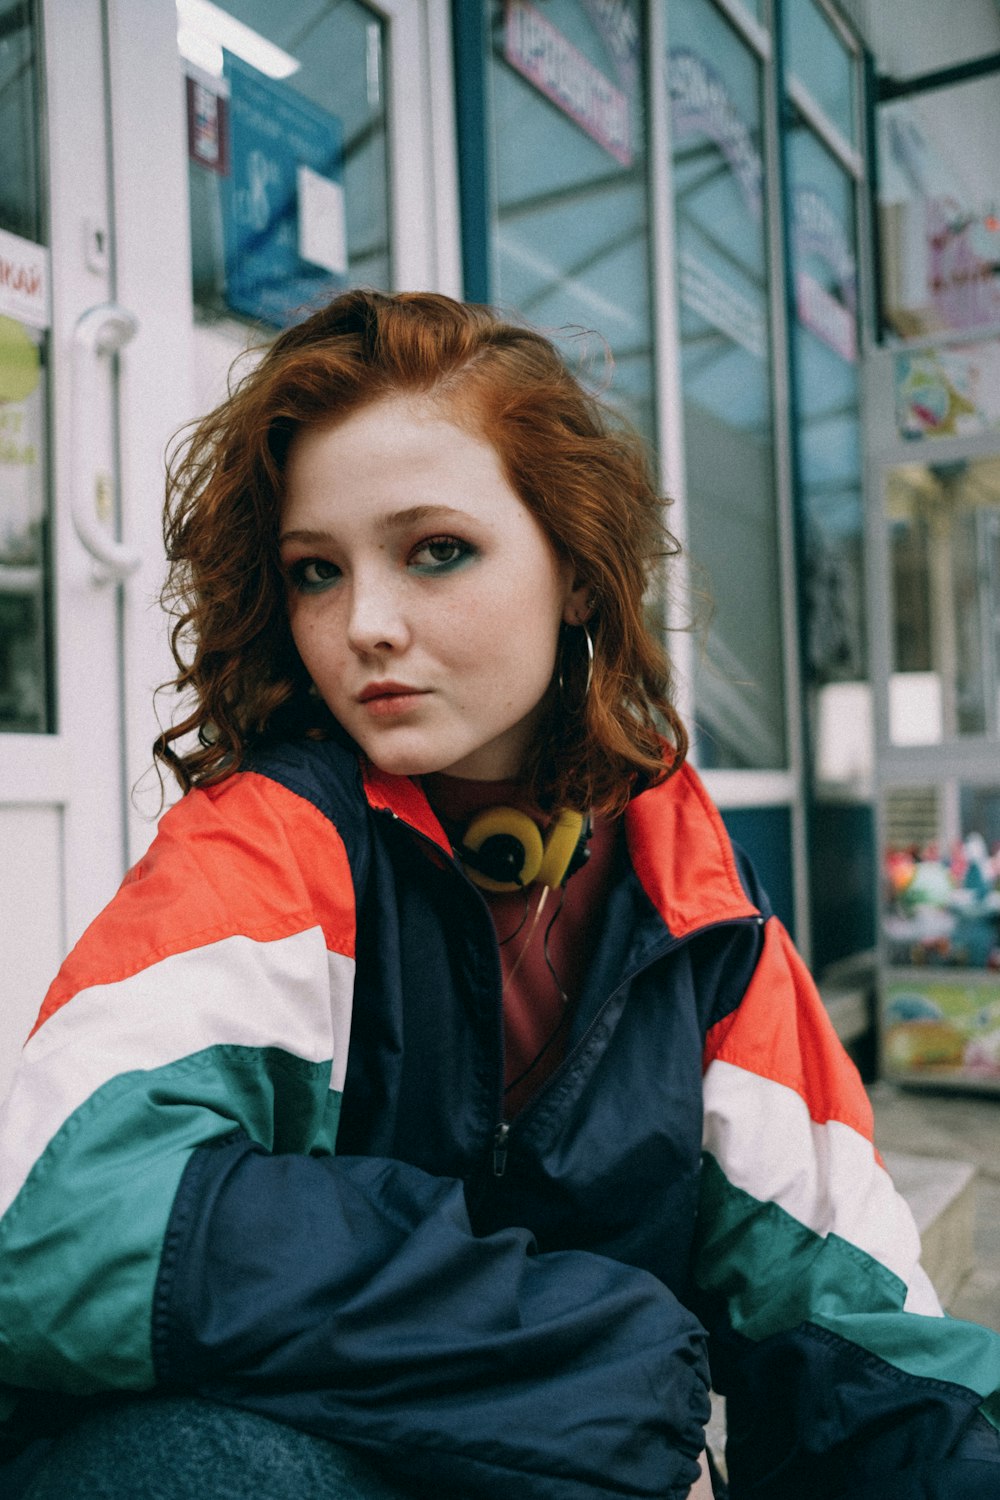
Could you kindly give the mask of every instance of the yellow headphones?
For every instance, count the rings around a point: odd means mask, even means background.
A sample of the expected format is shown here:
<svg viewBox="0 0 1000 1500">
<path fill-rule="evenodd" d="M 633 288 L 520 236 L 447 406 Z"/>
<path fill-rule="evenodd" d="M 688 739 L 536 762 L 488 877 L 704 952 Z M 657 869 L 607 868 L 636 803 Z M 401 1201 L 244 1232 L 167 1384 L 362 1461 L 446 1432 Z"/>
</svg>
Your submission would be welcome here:
<svg viewBox="0 0 1000 1500">
<path fill-rule="evenodd" d="M 590 819 L 577 811 L 563 809 L 555 815 L 544 835 L 534 821 L 524 812 L 506 805 L 484 810 L 471 821 L 456 852 L 471 881 L 482 889 L 494 892 L 513 892 L 538 883 L 550 888 L 563 885 L 585 862 L 589 854 Z"/>
</svg>

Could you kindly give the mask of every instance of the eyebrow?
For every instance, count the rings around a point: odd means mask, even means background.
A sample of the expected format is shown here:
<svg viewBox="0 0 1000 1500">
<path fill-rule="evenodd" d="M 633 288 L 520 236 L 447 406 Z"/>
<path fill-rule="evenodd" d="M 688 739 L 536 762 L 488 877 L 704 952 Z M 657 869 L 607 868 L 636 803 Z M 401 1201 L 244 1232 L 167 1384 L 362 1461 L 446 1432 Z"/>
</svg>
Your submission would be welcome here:
<svg viewBox="0 0 1000 1500">
<path fill-rule="evenodd" d="M 412 507 L 381 517 L 375 524 L 375 530 L 382 534 L 400 531 L 434 518 L 461 517 L 464 513 L 450 506 L 426 504 Z M 296 529 L 283 532 L 279 538 L 279 545 L 289 542 L 312 544 L 332 540 L 332 533 L 323 529 Z"/>
</svg>

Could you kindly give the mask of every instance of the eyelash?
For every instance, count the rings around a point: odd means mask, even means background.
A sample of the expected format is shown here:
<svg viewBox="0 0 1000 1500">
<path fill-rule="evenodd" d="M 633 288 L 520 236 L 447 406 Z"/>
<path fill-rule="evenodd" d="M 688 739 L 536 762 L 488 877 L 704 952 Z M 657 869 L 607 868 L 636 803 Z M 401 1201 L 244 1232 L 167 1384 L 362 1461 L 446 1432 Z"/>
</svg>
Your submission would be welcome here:
<svg viewBox="0 0 1000 1500">
<path fill-rule="evenodd" d="M 407 563 L 425 576 L 448 572 L 476 554 L 476 550 L 471 544 L 457 537 L 446 535 L 425 538 L 410 552 Z M 338 566 L 321 557 L 306 557 L 294 561 L 286 570 L 291 586 L 297 591 L 303 593 L 319 593 L 335 584 L 341 575 Z M 420 554 L 433 548 L 449 548 L 455 550 L 456 555 L 443 560 L 435 559 L 429 563 L 419 564 L 414 561 Z M 329 576 L 317 578 L 308 576 L 309 570 L 331 569 Z"/>
<path fill-rule="evenodd" d="M 429 573 L 449 571 L 474 554 L 476 549 L 470 544 L 457 537 L 446 535 L 429 537 L 418 544 L 410 555 L 411 564 L 419 554 L 432 548 L 450 548 L 456 550 L 457 555 L 444 560 L 437 559 L 431 564 L 418 565 L 420 572 Z"/>
<path fill-rule="evenodd" d="M 305 557 L 295 561 L 286 570 L 290 585 L 299 593 L 319 593 L 336 582 L 340 571 L 335 565 L 317 557 Z M 308 570 L 325 567 L 332 569 L 332 576 L 318 579 L 307 577 Z"/>
</svg>

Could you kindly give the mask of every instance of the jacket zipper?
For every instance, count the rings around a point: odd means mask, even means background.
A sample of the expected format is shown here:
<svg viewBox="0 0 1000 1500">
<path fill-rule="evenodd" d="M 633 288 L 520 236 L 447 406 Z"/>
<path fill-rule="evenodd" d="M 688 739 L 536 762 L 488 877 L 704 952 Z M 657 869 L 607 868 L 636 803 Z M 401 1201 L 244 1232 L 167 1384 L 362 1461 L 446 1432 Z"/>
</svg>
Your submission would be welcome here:
<svg viewBox="0 0 1000 1500">
<path fill-rule="evenodd" d="M 727 918 L 706 924 L 679 938 L 670 938 L 635 969 L 629 972 L 606 998 L 584 1033 L 530 1102 L 518 1114 L 515 1121 L 501 1121 L 495 1129 L 493 1141 L 493 1175 L 499 1179 L 505 1173 L 512 1126 L 517 1125 L 519 1134 L 523 1124 L 543 1101 L 545 1096 L 557 1083 L 586 1043 L 608 1007 L 618 994 L 654 963 L 682 946 L 692 939 L 718 927 L 737 925 L 764 926 L 765 918 L 759 914 L 754 916 Z"/>
<path fill-rule="evenodd" d="M 759 914 L 751 917 L 734 917 L 708 923 L 681 937 L 670 937 L 639 966 L 624 977 L 602 1004 L 587 1029 L 539 1091 L 517 1116 L 517 1125 L 531 1115 L 547 1094 L 557 1083 L 591 1035 L 609 1005 L 621 990 L 652 964 L 694 938 L 719 927 L 734 925 L 750 925 L 763 926 L 765 919 Z M 501 1045 L 500 1118 L 494 1128 L 491 1145 L 493 1177 L 499 1179 L 505 1176 L 512 1122 L 502 1118 L 503 1100 L 502 1065 L 502 996 L 500 1011 Z M 437 843 L 390 808 L 385 808 L 392 819 L 406 827 L 411 834 L 430 846 L 439 856 L 445 852 Z M 489 918 L 489 910 L 487 904 L 464 875 L 456 859 L 452 856 L 450 862 L 456 874 L 481 902 Z"/>
<path fill-rule="evenodd" d="M 507 1150 L 507 1142 L 510 1132 L 510 1122 L 502 1121 L 495 1130 L 493 1144 L 493 1175 L 498 1178 L 503 1177 L 506 1168 Z"/>
</svg>

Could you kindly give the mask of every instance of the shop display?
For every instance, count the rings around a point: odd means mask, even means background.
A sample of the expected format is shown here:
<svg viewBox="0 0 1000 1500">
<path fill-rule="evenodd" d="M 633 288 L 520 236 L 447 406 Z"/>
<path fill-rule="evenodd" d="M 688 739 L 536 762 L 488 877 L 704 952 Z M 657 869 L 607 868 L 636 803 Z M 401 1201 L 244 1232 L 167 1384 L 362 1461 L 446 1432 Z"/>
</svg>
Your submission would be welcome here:
<svg viewBox="0 0 1000 1500">
<path fill-rule="evenodd" d="M 898 1079 L 949 1082 L 1000 1089 L 1000 841 L 990 845 L 982 833 L 974 830 L 949 843 L 933 841 L 917 846 L 890 845 L 884 861 L 883 972 L 881 1016 L 882 1057 L 885 1074 Z"/>
</svg>

